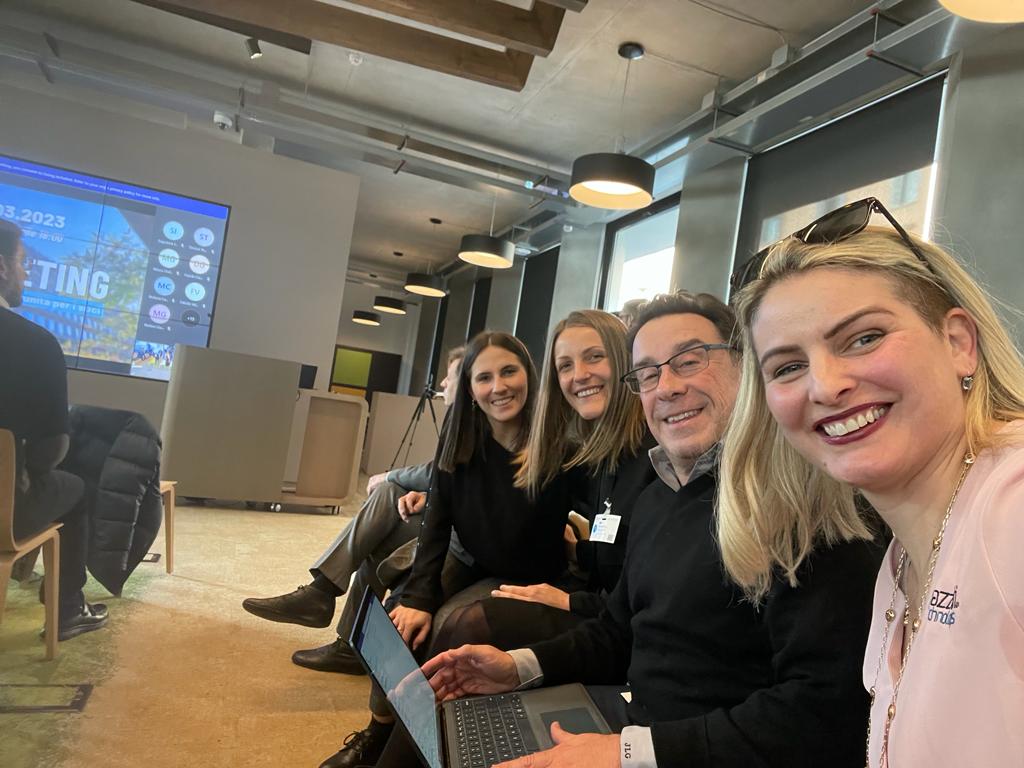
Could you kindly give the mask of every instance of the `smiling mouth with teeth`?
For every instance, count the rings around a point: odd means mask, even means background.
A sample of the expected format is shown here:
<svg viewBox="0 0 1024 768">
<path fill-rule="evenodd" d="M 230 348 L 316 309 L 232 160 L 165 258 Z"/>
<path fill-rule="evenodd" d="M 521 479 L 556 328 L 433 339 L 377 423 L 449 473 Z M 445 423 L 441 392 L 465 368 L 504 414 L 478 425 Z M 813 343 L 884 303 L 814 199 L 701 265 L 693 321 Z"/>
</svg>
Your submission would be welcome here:
<svg viewBox="0 0 1024 768">
<path fill-rule="evenodd" d="M 855 432 L 880 419 L 888 410 L 888 406 L 875 406 L 847 419 L 823 424 L 820 428 L 830 437 L 840 437 Z"/>
<path fill-rule="evenodd" d="M 675 424 L 689 419 L 701 412 L 699 408 L 694 410 L 689 410 L 679 414 L 668 417 L 664 420 L 669 424 Z"/>
<path fill-rule="evenodd" d="M 501 398 L 491 401 L 492 406 L 499 407 L 511 402 L 514 398 L 511 396 Z"/>
<path fill-rule="evenodd" d="M 577 392 L 575 396 L 578 398 L 586 398 L 596 394 L 601 391 L 602 387 L 591 387 Z"/>
</svg>

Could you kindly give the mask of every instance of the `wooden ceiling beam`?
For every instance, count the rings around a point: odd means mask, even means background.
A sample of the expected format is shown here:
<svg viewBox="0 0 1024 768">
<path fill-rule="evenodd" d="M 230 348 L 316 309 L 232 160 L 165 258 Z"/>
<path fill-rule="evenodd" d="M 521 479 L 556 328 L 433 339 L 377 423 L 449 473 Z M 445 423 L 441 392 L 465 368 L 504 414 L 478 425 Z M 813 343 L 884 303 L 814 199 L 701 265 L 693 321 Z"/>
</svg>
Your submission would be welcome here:
<svg viewBox="0 0 1024 768">
<path fill-rule="evenodd" d="M 351 49 L 498 87 L 520 92 L 524 86 L 534 57 L 517 50 L 496 51 L 358 12 L 310 0 L 160 0 L 170 12 L 205 13 L 220 19 L 256 26 Z"/>
<path fill-rule="evenodd" d="M 164 0 L 133 0 L 137 3 L 172 13 L 247 36 L 256 38 L 261 41 L 299 52 L 308 55 L 311 50 L 311 40 L 308 38 L 284 33 L 264 27 L 242 23 L 205 12 L 177 7 L 171 3 Z"/>
<path fill-rule="evenodd" d="M 489 42 L 536 56 L 546 57 L 553 50 L 566 9 L 538 1 L 532 10 L 526 10 L 493 0 L 350 0 L 359 5 L 421 23 Z"/>
</svg>

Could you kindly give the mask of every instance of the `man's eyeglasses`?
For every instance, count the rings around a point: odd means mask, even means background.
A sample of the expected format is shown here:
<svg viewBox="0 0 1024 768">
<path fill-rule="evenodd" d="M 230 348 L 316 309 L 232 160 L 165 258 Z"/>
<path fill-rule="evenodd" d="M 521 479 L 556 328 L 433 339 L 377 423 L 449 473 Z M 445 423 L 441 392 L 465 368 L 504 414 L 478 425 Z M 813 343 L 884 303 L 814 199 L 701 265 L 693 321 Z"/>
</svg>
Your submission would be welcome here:
<svg viewBox="0 0 1024 768">
<path fill-rule="evenodd" d="M 676 377 L 686 378 L 706 369 L 709 364 L 709 352 L 713 350 L 724 349 L 730 350 L 734 348 L 727 344 L 700 344 L 680 351 L 661 364 L 642 366 L 632 370 L 623 375 L 620 380 L 628 386 L 631 391 L 637 394 L 653 390 L 660 380 L 662 367 L 668 365 Z"/>
<path fill-rule="evenodd" d="M 869 197 L 849 204 L 830 212 L 789 236 L 808 244 L 834 244 L 849 238 L 863 231 L 867 226 L 873 213 L 880 213 L 886 218 L 910 250 L 931 270 L 931 265 L 906 231 L 877 198 Z M 758 275 L 765 259 L 773 248 L 788 237 L 782 239 L 760 251 L 753 257 L 734 271 L 730 279 L 730 287 L 733 292 L 737 291 Z"/>
</svg>

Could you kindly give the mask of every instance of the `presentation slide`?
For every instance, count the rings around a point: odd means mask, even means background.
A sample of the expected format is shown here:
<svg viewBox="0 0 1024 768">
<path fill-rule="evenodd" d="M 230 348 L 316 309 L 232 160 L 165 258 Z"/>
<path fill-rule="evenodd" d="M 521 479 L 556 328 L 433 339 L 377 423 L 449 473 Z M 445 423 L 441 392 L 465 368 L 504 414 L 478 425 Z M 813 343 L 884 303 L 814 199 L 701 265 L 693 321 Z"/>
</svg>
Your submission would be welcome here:
<svg viewBox="0 0 1024 768">
<path fill-rule="evenodd" d="M 28 277 L 19 314 L 50 331 L 61 342 L 69 368 L 168 380 L 176 343 L 208 346 L 230 207 L 0 155 L 0 216 L 22 227 Z"/>
</svg>

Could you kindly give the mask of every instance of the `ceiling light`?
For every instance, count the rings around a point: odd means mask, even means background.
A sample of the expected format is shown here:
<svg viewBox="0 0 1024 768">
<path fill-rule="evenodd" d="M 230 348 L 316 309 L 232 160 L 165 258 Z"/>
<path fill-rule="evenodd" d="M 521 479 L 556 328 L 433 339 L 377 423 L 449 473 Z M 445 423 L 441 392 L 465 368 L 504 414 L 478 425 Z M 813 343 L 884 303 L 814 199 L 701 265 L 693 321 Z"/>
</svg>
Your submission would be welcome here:
<svg viewBox="0 0 1024 768">
<path fill-rule="evenodd" d="M 631 62 L 644 57 L 644 46 L 635 42 L 626 42 L 619 46 L 618 54 L 627 61 L 620 107 L 620 134 L 616 144 L 617 152 L 596 153 L 580 156 L 573 163 L 569 195 L 582 204 L 605 209 L 632 210 L 645 207 L 652 202 L 655 174 L 655 168 L 641 158 L 626 154 L 622 151 L 625 140 L 625 101 Z"/>
<path fill-rule="evenodd" d="M 392 314 L 404 315 L 407 313 L 405 302 L 400 299 L 384 296 L 377 296 L 374 301 L 373 308 L 381 312 Z"/>
<path fill-rule="evenodd" d="M 381 317 L 378 313 L 364 310 L 354 310 L 353 312 L 352 321 L 358 324 L 372 326 L 379 326 L 381 323 Z"/>
<path fill-rule="evenodd" d="M 464 235 L 461 241 L 458 257 L 467 263 L 486 268 L 503 269 L 512 267 L 514 261 L 515 247 L 513 242 L 493 236 L 497 197 L 495 192 L 492 208 L 492 216 L 489 234 L 485 235 L 479 234 Z"/>
<path fill-rule="evenodd" d="M 250 59 L 254 60 L 259 58 L 263 55 L 260 47 L 259 40 L 253 37 L 245 39 L 245 48 Z"/>
<path fill-rule="evenodd" d="M 598 208 L 627 210 L 645 207 L 652 202 L 655 173 L 655 167 L 640 158 L 622 153 L 594 153 L 579 157 L 573 162 L 570 192 L 571 197 L 581 203 Z"/>
<path fill-rule="evenodd" d="M 940 0 L 941 4 L 949 11 L 959 16 L 973 21 L 991 23 L 1015 23 L 1024 21 L 1024 0 Z"/>
<path fill-rule="evenodd" d="M 444 280 L 442 277 L 425 273 L 408 273 L 404 287 L 406 291 L 419 295 L 438 298 L 445 296 L 447 292 L 445 288 Z"/>
</svg>

